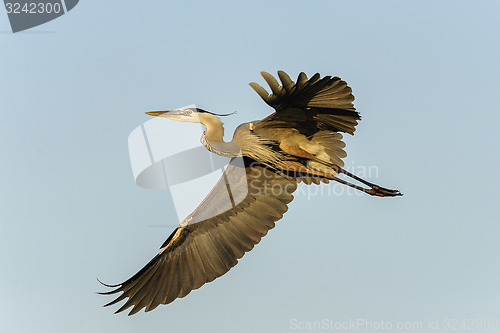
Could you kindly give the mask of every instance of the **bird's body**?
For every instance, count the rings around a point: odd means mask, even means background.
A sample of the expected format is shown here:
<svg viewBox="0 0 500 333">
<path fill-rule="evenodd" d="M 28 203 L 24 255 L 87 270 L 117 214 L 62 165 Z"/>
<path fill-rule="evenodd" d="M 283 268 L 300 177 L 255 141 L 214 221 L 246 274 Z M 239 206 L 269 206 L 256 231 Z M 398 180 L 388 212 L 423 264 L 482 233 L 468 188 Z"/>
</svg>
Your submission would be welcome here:
<svg viewBox="0 0 500 333">
<path fill-rule="evenodd" d="M 401 196 L 399 191 L 386 189 L 359 178 L 342 169 L 344 165 L 342 160 L 346 155 L 340 132 L 353 134 L 360 117 L 352 105 L 354 98 L 351 89 L 338 77 L 321 77 L 316 73 L 309 81 L 304 73 L 300 74 L 295 84 L 286 73 L 278 71 L 282 86 L 269 73 L 261 73 L 273 91 L 270 96 L 259 84 L 251 83 L 252 87 L 276 112 L 262 120 L 242 124 L 236 129 L 231 142 L 223 142 L 224 128 L 217 115 L 201 109 L 183 109 L 171 111 L 156 111 L 147 113 L 179 121 L 202 123 L 206 128 L 201 141 L 208 150 L 220 155 L 233 158 L 220 180 L 198 208 L 183 221 L 164 243 L 159 253 L 141 270 L 131 278 L 121 284 L 109 286 L 118 288 L 104 294 L 124 292 L 107 306 L 128 298 L 117 313 L 133 305 L 130 315 L 145 307 L 147 312 L 162 304 L 167 304 L 225 273 L 268 232 L 287 210 L 287 205 L 293 198 L 292 194 L 301 180 L 306 184 L 326 182 L 334 180 L 375 196 Z M 227 180 L 231 181 L 231 205 L 225 207 L 222 203 L 227 196 Z M 353 184 L 340 178 L 338 174 L 344 174 L 368 186 L 368 188 Z M 243 158 L 244 165 L 235 162 L 237 158 Z M 241 177 L 241 169 L 247 177 Z"/>
</svg>

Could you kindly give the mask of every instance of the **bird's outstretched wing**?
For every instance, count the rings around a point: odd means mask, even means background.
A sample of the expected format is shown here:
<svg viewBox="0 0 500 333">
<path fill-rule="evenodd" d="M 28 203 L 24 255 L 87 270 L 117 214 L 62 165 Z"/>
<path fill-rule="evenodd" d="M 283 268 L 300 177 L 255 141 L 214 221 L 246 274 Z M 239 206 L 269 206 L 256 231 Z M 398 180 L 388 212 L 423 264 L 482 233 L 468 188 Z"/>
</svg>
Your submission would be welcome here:
<svg viewBox="0 0 500 333">
<path fill-rule="evenodd" d="M 117 289 L 102 294 L 107 295 L 123 292 L 120 296 L 105 306 L 111 305 L 128 298 L 127 302 L 115 312 L 121 312 L 132 306 L 129 315 L 135 314 L 143 308 L 150 312 L 160 304 L 168 304 L 176 299 L 187 295 L 194 290 L 222 275 L 237 264 L 239 258 L 252 249 L 283 215 L 287 210 L 287 204 L 292 201 L 297 184 L 296 180 L 283 175 L 247 159 L 243 166 L 233 159 L 214 188 L 194 212 L 180 224 L 165 242 L 160 251 L 150 262 L 131 278 L 118 285 L 106 285 Z M 220 211 L 228 197 L 228 192 L 232 204 L 230 208 Z"/>
<path fill-rule="evenodd" d="M 317 130 L 327 130 L 335 132 L 342 132 L 353 134 L 360 116 L 353 106 L 354 97 L 351 89 L 346 82 L 337 77 L 326 76 L 321 78 L 318 72 L 309 79 L 304 72 L 300 73 L 295 84 L 284 71 L 277 71 L 282 84 L 281 86 L 273 76 L 265 72 L 260 72 L 271 89 L 272 95 L 258 84 L 253 82 L 249 84 L 267 104 L 274 108 L 277 112 L 264 120 L 271 120 L 302 121 L 300 128 L 313 128 Z M 304 126 L 304 122 L 309 122 L 308 126 Z M 305 131 L 304 135 L 312 135 Z"/>
</svg>

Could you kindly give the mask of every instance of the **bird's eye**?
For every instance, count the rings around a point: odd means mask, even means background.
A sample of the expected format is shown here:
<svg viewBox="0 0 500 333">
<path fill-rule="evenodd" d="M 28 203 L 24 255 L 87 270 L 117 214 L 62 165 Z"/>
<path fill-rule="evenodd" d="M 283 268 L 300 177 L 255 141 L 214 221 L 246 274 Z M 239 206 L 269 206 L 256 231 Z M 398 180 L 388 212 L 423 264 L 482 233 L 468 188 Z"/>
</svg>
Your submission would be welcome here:
<svg viewBox="0 0 500 333">
<path fill-rule="evenodd" d="M 179 110 L 178 113 L 179 115 L 184 116 L 190 116 L 190 114 L 191 114 L 189 110 Z"/>
</svg>

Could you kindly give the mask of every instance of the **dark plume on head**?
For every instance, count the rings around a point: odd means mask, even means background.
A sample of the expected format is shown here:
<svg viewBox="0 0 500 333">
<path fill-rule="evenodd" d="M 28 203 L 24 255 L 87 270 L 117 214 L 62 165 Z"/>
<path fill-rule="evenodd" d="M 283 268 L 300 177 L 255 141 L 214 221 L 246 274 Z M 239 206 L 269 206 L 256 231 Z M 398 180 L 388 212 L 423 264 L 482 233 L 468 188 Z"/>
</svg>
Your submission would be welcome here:
<svg viewBox="0 0 500 333">
<path fill-rule="evenodd" d="M 221 117 L 228 116 L 236 114 L 236 111 L 235 111 L 231 113 L 223 114 L 219 114 L 215 113 L 199 108 L 195 108 L 194 110 L 199 113 L 206 113 Z"/>
</svg>

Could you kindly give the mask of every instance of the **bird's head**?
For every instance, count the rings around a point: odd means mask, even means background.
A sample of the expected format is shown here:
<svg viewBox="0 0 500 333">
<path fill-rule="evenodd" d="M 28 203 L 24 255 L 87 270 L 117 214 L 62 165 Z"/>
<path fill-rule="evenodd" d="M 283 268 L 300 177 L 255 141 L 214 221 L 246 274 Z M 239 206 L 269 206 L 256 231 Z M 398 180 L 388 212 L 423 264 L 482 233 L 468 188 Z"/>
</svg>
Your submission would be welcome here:
<svg viewBox="0 0 500 333">
<path fill-rule="evenodd" d="M 232 114 L 216 114 L 199 108 L 193 107 L 188 108 L 182 108 L 174 110 L 160 111 L 154 111 L 146 112 L 146 114 L 153 116 L 162 117 L 177 121 L 184 122 L 200 123 L 202 122 L 200 118 L 215 116 L 227 116 Z"/>
<path fill-rule="evenodd" d="M 156 111 L 146 112 L 146 114 L 153 116 L 161 117 L 182 122 L 200 123 L 199 114 L 207 111 L 197 108 L 181 108 L 181 109 L 162 111 Z"/>
</svg>

